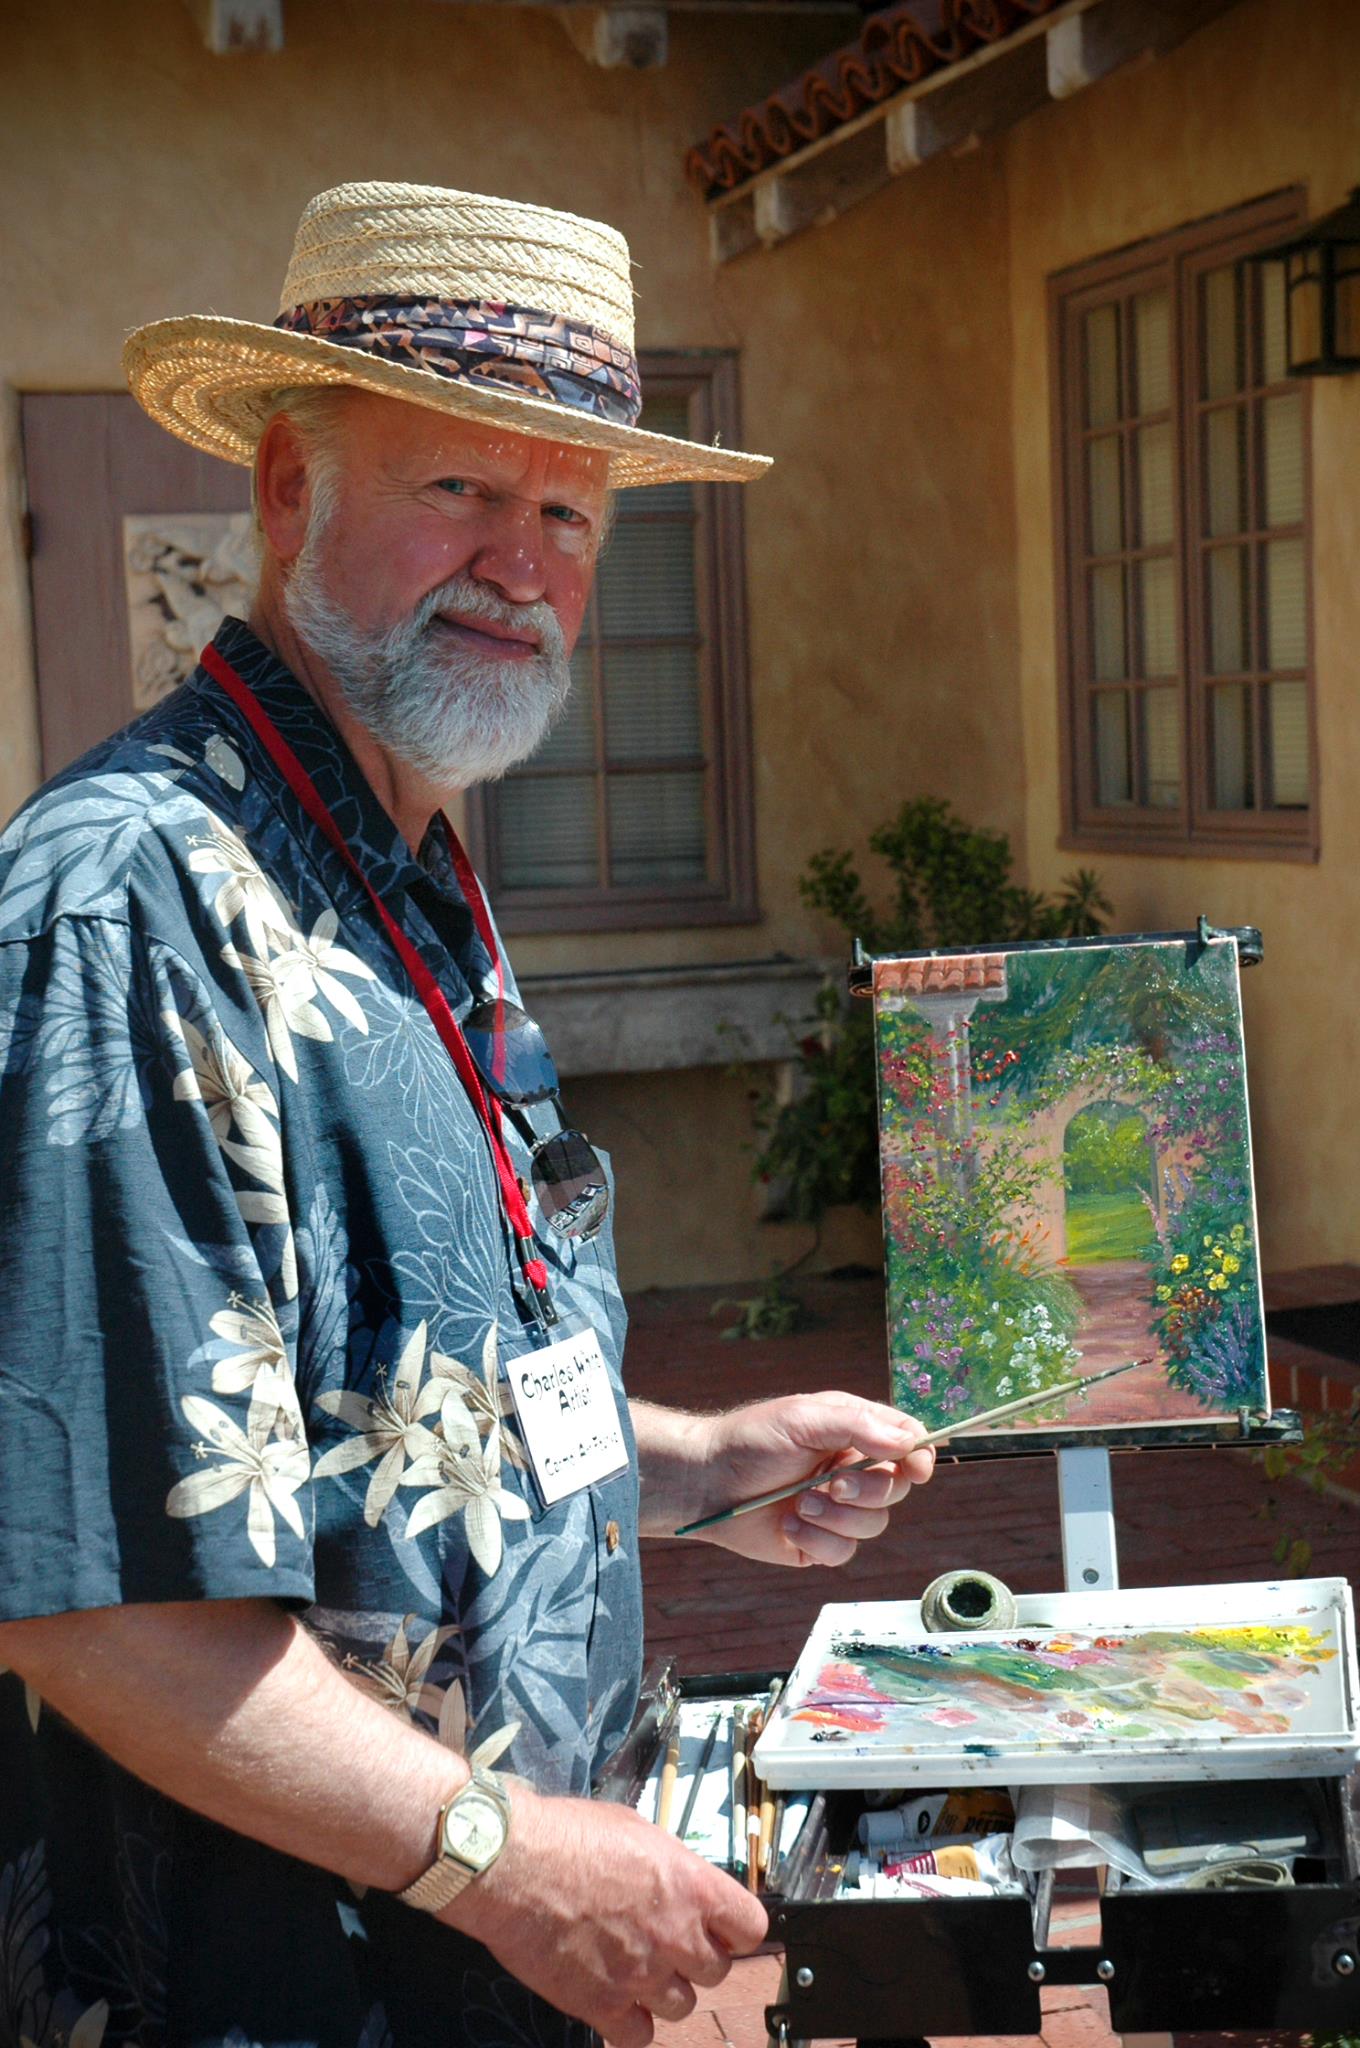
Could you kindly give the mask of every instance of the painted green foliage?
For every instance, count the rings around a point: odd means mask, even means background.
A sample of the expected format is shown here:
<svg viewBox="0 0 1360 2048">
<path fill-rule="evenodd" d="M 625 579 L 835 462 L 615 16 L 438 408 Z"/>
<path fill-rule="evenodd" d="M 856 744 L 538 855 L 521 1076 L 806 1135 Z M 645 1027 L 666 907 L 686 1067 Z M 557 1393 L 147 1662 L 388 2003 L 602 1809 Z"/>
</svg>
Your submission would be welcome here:
<svg viewBox="0 0 1360 2048">
<path fill-rule="evenodd" d="M 876 1004 L 894 1399 L 937 1425 L 1112 1361 L 1085 1357 L 1080 1273 L 1129 1261 L 1118 1282 L 1138 1297 L 1133 1316 L 1150 1352 L 1160 1350 L 1167 1383 L 1211 1414 L 1264 1404 L 1265 1389 L 1235 957 L 1231 946 L 1144 942 L 1065 950 L 1044 948 L 1007 954 L 1005 998 L 950 1007 L 944 999 Z M 1065 1219 L 1056 1252 L 1051 1218 Z"/>
</svg>

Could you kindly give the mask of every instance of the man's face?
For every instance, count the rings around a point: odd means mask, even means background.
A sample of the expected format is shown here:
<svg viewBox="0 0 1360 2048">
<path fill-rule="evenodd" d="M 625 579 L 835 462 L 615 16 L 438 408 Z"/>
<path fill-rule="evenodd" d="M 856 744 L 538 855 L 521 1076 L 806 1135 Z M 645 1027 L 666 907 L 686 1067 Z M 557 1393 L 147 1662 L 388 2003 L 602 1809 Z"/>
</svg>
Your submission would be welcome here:
<svg viewBox="0 0 1360 2048">
<path fill-rule="evenodd" d="M 564 701 L 569 683 L 568 659 L 580 630 L 605 519 L 608 455 L 491 429 L 369 393 L 347 390 L 338 406 L 334 441 L 311 459 L 312 513 L 305 546 L 288 571 L 285 602 L 295 630 L 331 670 L 349 707 L 376 738 L 441 786 L 455 788 L 502 773 L 536 746 Z"/>
</svg>

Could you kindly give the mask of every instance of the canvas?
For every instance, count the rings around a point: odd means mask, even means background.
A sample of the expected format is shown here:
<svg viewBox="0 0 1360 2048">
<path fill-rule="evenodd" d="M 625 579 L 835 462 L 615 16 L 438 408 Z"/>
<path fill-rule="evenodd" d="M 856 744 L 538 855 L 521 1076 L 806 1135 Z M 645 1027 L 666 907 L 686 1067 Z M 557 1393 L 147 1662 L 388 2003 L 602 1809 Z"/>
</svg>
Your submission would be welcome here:
<svg viewBox="0 0 1360 2048">
<path fill-rule="evenodd" d="M 1022 1596 L 1016 1628 L 961 1636 L 924 1631 L 918 1602 L 844 1604 L 823 1608 L 757 1754 L 757 1766 L 777 1786 L 952 1784 L 964 1777 L 1006 1783 L 1341 1773 L 1355 1761 L 1355 1672 L 1350 1596 L 1343 1580 L 1317 1580 L 1275 1585 L 1130 1590 L 1101 1594 Z"/>
<path fill-rule="evenodd" d="M 1035 1409 L 995 1431 L 1078 1430 L 1117 1441 L 1121 1431 L 1173 1428 L 1269 1411 L 1236 944 L 1179 937 L 875 961 L 874 981 L 892 1400 L 934 1429 L 1069 1378 L 1138 1360 L 1137 1368 L 1062 1410 Z"/>
</svg>

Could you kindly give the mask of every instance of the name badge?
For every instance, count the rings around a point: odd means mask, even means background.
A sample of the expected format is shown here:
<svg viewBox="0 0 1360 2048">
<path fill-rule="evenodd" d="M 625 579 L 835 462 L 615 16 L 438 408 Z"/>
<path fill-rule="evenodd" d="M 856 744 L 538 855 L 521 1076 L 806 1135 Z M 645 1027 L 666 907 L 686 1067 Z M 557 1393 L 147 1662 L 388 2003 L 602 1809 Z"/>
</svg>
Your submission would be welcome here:
<svg viewBox="0 0 1360 2048">
<path fill-rule="evenodd" d="M 509 1360 L 506 1367 L 519 1426 L 544 1505 L 548 1506 L 627 1467 L 628 1453 L 607 1368 L 596 1331 L 587 1326 L 542 1348 Z"/>
</svg>

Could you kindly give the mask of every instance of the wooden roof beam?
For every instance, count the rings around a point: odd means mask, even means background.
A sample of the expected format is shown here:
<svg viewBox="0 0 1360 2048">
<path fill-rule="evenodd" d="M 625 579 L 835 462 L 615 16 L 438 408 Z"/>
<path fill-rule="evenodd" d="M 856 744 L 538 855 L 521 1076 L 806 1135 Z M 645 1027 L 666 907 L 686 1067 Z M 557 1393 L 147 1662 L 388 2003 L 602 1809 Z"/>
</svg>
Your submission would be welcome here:
<svg viewBox="0 0 1360 2048">
<path fill-rule="evenodd" d="M 1056 17 L 1039 17 L 1004 40 L 910 87 L 757 176 L 710 206 L 710 247 L 714 263 L 725 263 L 757 247 L 770 247 L 810 227 L 824 224 L 896 178 L 944 153 L 963 154 L 1059 98 L 1066 98 L 1123 65 L 1163 54 L 1234 5 L 1239 0 L 1068 0 Z"/>
<path fill-rule="evenodd" d="M 668 25 L 665 6 L 628 6 L 559 7 L 558 16 L 569 39 L 588 63 L 604 68 L 655 69 L 665 65 L 668 54 Z"/>
<path fill-rule="evenodd" d="M 1174 47 L 1235 4 L 1237 0 L 1103 0 L 1103 4 L 1055 23 L 1046 34 L 1049 91 L 1054 99 L 1068 98 L 1131 62 L 1149 61 Z"/>
<path fill-rule="evenodd" d="M 892 176 L 910 170 L 945 152 L 961 154 L 1027 117 L 1047 103 L 1049 96 L 1048 69 L 1044 45 L 1037 39 L 1020 45 L 1007 60 L 980 67 L 952 84 L 945 82 L 933 93 L 892 104 L 884 124 L 887 167 Z"/>
<path fill-rule="evenodd" d="M 187 0 L 188 7 L 206 47 L 213 55 L 253 52 L 277 52 L 284 46 L 283 0 Z"/>
</svg>

